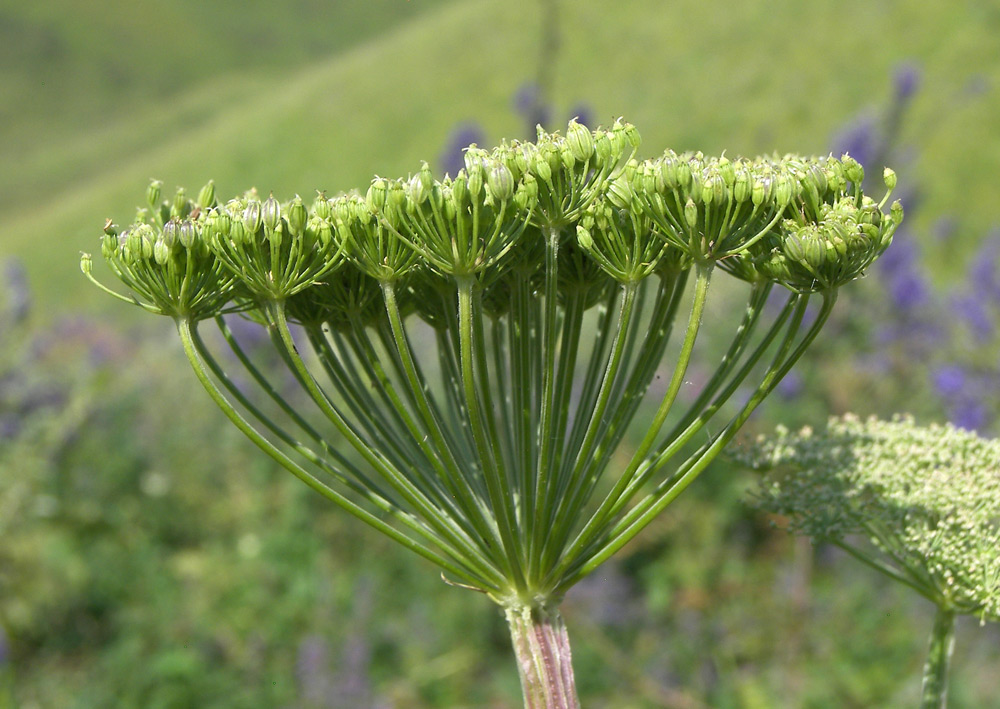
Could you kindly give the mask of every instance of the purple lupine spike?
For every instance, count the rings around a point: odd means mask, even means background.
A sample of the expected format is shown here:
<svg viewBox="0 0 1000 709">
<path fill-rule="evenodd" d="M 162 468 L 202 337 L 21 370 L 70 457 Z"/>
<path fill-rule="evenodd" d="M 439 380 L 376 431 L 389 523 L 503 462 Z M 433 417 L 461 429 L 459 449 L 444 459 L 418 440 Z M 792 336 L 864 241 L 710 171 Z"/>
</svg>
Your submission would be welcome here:
<svg viewBox="0 0 1000 709">
<path fill-rule="evenodd" d="M 12 258 L 4 261 L 2 277 L 6 286 L 6 303 L 11 319 L 14 323 L 19 323 L 25 320 L 30 312 L 31 300 L 26 271 L 23 265 L 19 260 Z"/>
<path fill-rule="evenodd" d="M 901 103 L 909 101 L 919 88 L 921 81 L 921 71 L 919 66 L 913 62 L 905 62 L 897 68 L 894 77 L 895 99 Z"/>
<path fill-rule="evenodd" d="M 540 87 L 532 80 L 521 85 L 514 94 L 513 101 L 513 107 L 516 112 L 524 117 L 527 125 L 527 136 L 534 139 L 536 132 L 536 127 L 540 125 L 544 127 L 549 124 L 551 117 L 551 107 L 545 101 Z"/>
<path fill-rule="evenodd" d="M 464 155 L 465 148 L 474 143 L 479 144 L 485 142 L 485 135 L 481 126 L 476 121 L 467 121 L 456 126 L 449 137 L 439 157 L 440 170 L 444 173 L 454 176 L 465 166 Z"/>
<path fill-rule="evenodd" d="M 989 341 L 994 335 L 996 331 L 996 326 L 993 318 L 987 310 L 982 294 L 978 292 L 954 296 L 951 303 L 951 312 L 968 327 L 973 336 L 980 342 Z"/>
<path fill-rule="evenodd" d="M 580 124 L 591 129 L 593 126 L 593 109 L 587 104 L 582 102 L 575 105 L 571 111 L 571 118 L 575 117 L 576 121 Z"/>
<path fill-rule="evenodd" d="M 845 126 L 832 140 L 832 151 L 834 155 L 848 154 L 863 165 L 868 165 L 879 151 L 879 138 L 874 115 L 866 113 L 858 116 Z"/>
<path fill-rule="evenodd" d="M 939 367 L 932 375 L 932 381 L 935 391 L 941 396 L 947 399 L 952 399 L 961 395 L 966 389 L 968 384 L 969 378 L 964 368 L 956 364 L 948 364 Z"/>
</svg>

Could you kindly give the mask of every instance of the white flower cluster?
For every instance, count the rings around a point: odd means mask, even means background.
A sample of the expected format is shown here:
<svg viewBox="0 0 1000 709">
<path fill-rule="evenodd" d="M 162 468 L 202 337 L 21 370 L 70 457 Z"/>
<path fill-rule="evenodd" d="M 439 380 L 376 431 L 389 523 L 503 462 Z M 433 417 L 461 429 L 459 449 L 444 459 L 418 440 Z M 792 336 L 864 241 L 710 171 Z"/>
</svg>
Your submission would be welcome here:
<svg viewBox="0 0 1000 709">
<path fill-rule="evenodd" d="M 922 592 L 940 607 L 994 621 L 1000 620 L 1000 440 L 989 440 L 949 425 L 918 426 L 908 416 L 885 421 L 848 416 L 831 420 L 823 433 L 806 428 L 794 433 L 780 427 L 775 437 L 763 438 L 734 454 L 739 461 L 767 473 L 752 500 L 759 509 L 788 518 L 789 531 L 837 543 Z M 857 539 L 858 534 L 871 542 L 875 550 Z"/>
</svg>

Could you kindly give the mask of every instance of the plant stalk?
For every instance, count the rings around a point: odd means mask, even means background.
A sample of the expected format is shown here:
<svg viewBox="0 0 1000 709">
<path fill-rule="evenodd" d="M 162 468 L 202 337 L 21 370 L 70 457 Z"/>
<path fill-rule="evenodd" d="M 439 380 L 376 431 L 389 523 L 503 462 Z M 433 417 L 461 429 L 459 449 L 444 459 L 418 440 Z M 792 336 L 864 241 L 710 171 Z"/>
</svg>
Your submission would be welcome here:
<svg viewBox="0 0 1000 709">
<path fill-rule="evenodd" d="M 579 709 L 568 634 L 562 617 L 555 606 L 541 605 L 537 606 L 506 607 L 505 614 L 510 630 L 522 687 L 525 709 Z"/>
<path fill-rule="evenodd" d="M 945 709 L 947 701 L 948 678 L 955 639 L 955 612 L 938 606 L 930 637 L 927 658 L 924 667 L 921 709 Z"/>
</svg>

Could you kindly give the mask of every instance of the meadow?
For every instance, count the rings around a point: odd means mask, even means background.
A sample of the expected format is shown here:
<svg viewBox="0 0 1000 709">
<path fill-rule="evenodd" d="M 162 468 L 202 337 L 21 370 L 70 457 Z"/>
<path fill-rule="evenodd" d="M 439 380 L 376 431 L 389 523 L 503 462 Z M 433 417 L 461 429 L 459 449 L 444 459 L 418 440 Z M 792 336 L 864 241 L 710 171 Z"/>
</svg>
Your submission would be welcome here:
<svg viewBox="0 0 1000 709">
<path fill-rule="evenodd" d="M 949 419 L 987 435 L 1000 435 L 1000 223 L 993 180 L 1000 171 L 1000 6 L 986 1 L 928 6 L 901 2 L 750 2 L 718 10 L 698 2 L 557 3 L 556 25 L 546 26 L 545 2 L 473 0 L 203 4 L 185 1 L 150 8 L 114 1 L 95 12 L 69 2 L 0 7 L 0 258 L 3 262 L 0 344 L 0 707 L 514 707 L 520 696 L 503 619 L 484 599 L 444 584 L 430 566 L 335 511 L 252 449 L 199 392 L 168 322 L 149 322 L 92 289 L 78 271 L 79 252 L 97 250 L 105 218 L 130 219 L 151 177 L 195 190 L 210 177 L 227 194 L 255 186 L 262 193 L 310 196 L 364 186 L 373 174 L 408 174 L 426 160 L 439 169 L 454 155 L 456 132 L 488 144 L 531 133 L 525 104 L 544 60 L 551 82 L 541 96 L 554 129 L 576 114 L 606 126 L 621 114 L 642 128 L 645 157 L 664 146 L 732 155 L 850 150 L 876 175 L 888 163 L 899 175 L 908 218 L 883 262 L 842 302 L 817 344 L 750 424 L 750 432 L 825 420 L 829 414 L 911 412 L 926 421 Z M 568 596 L 565 613 L 574 635 L 574 662 L 585 707 L 915 707 L 931 609 L 831 549 L 786 536 L 743 502 L 752 474 L 717 463 L 651 528 Z M 997 708 L 998 628 L 960 623 L 952 707 Z"/>
</svg>

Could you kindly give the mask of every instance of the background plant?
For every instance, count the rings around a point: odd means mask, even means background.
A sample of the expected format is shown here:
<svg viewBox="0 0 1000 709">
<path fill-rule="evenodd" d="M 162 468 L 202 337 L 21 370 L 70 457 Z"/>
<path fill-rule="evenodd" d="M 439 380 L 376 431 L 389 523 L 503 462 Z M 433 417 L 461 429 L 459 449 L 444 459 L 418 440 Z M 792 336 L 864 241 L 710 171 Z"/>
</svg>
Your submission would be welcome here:
<svg viewBox="0 0 1000 709">
<path fill-rule="evenodd" d="M 787 530 L 837 545 L 858 560 L 923 596 L 937 607 L 923 677 L 922 708 L 946 707 L 956 615 L 972 615 L 982 622 L 1000 620 L 1000 469 L 1000 443 L 950 426 L 918 427 L 910 417 L 886 422 L 849 416 L 829 422 L 825 431 L 815 432 L 808 428 L 792 434 L 786 428 L 735 453 L 740 462 L 767 473 L 753 499 L 758 508 L 788 520 Z"/>
</svg>

